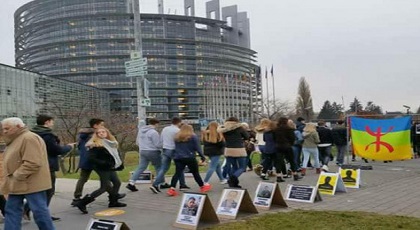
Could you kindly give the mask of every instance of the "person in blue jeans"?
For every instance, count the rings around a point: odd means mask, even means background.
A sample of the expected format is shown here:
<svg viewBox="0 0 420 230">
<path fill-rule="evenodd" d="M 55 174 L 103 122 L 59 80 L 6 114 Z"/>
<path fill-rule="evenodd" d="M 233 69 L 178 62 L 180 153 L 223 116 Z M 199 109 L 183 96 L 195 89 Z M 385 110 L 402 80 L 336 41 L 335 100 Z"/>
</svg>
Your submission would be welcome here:
<svg viewBox="0 0 420 230">
<path fill-rule="evenodd" d="M 222 174 L 220 160 L 221 155 L 223 155 L 224 151 L 225 142 L 224 141 L 223 135 L 217 132 L 218 123 L 213 121 L 214 122 L 210 122 L 207 128 L 202 134 L 201 139 L 204 146 L 204 154 L 210 158 L 210 164 L 204 180 L 204 184 L 208 184 L 209 180 L 215 171 L 221 183 L 223 184 L 228 183 L 226 179 Z"/>
<path fill-rule="evenodd" d="M 139 127 L 139 131 L 138 136 L 136 141 L 139 147 L 140 156 L 139 159 L 140 160 L 139 165 L 129 180 L 129 182 L 126 187 L 128 189 L 133 192 L 139 191 L 138 190 L 135 185 L 135 181 L 139 178 L 140 174 L 144 172 L 147 168 L 150 162 L 151 162 L 154 167 L 156 172 L 159 172 L 161 165 L 161 156 L 162 142 L 159 133 L 155 130 L 159 124 L 159 120 L 154 118 L 148 120 L 149 124 L 143 127 Z"/>
<path fill-rule="evenodd" d="M 242 125 L 236 117 L 229 117 L 225 123 L 217 128 L 218 132 L 223 134 L 226 144 L 225 150 L 226 164 L 230 167 L 229 177 L 228 181 L 229 187 L 236 188 L 242 188 L 239 184 L 239 177 L 242 173 L 246 171 L 247 155 L 244 144 L 244 141 L 249 141 L 249 136 L 246 130 L 242 126 Z"/>
<path fill-rule="evenodd" d="M 173 117 L 171 125 L 164 128 L 161 133 L 161 138 L 163 146 L 162 160 L 160 169 L 157 173 L 156 179 L 150 188 L 152 192 L 156 194 L 160 192 L 160 188 L 161 189 L 171 188 L 169 184 L 165 183 L 165 175 L 171 166 L 171 162 L 174 156 L 175 148 L 175 135 L 180 131 L 179 127 L 183 124 L 181 119 L 177 117 Z M 180 186 L 180 190 L 190 189 L 186 184 L 185 179 L 184 172 L 179 175 Z"/>
<path fill-rule="evenodd" d="M 4 175 L 1 190 L 1 194 L 8 194 L 5 210 L 5 216 L 4 229 L 21 229 L 22 225 L 23 205 L 23 200 L 26 199 L 33 214 L 34 219 L 39 229 L 46 230 L 55 230 L 47 204 L 47 197 L 46 190 L 53 188 L 51 179 L 46 146 L 44 141 L 41 137 L 34 133 L 29 131 L 21 119 L 16 117 L 11 117 L 1 121 L 3 137 L 6 143 L 3 162 L 4 170 L 3 168 Z"/>
</svg>

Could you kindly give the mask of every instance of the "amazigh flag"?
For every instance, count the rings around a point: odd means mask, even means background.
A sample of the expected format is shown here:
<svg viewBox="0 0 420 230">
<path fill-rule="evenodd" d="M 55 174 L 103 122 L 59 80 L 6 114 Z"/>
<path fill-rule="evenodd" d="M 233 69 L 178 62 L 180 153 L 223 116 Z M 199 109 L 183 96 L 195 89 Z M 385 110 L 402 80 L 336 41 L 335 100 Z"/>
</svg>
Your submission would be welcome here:
<svg viewBox="0 0 420 230">
<path fill-rule="evenodd" d="M 366 159 L 383 160 L 394 160 L 411 159 L 412 155 L 410 140 L 410 131 L 411 117 L 406 116 L 404 117 L 389 119 L 369 119 L 354 117 L 350 118 L 352 144 L 355 154 Z"/>
</svg>

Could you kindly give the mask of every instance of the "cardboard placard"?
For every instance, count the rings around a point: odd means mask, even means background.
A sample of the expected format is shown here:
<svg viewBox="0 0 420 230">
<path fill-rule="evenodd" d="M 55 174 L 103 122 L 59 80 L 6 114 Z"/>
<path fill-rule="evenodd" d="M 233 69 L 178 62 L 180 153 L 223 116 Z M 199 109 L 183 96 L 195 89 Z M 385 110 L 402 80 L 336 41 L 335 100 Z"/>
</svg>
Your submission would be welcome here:
<svg viewBox="0 0 420 230">
<path fill-rule="evenodd" d="M 321 172 L 317 183 L 317 187 L 319 191 L 321 194 L 334 195 L 335 195 L 336 190 L 338 192 L 346 192 L 346 188 L 345 187 L 342 179 L 339 173 L 333 173 Z"/>
<path fill-rule="evenodd" d="M 207 222 L 219 223 L 220 222 L 211 203 L 206 194 L 196 193 L 184 193 L 178 214 L 175 222 L 173 225 L 174 227 L 186 229 L 196 229 L 200 223 Z"/>
<path fill-rule="evenodd" d="M 360 180 L 361 170 L 359 169 L 347 169 L 339 168 L 339 173 L 341 176 L 345 187 L 350 188 L 360 188 Z"/>
<path fill-rule="evenodd" d="M 91 218 L 87 226 L 86 230 L 130 230 L 130 229 L 124 222 L 120 222 L 108 220 L 101 219 Z"/>
<path fill-rule="evenodd" d="M 288 184 L 286 192 L 286 200 L 301 202 L 312 203 L 319 201 L 323 201 L 322 200 L 321 196 L 316 186 L 298 185 Z"/>
<path fill-rule="evenodd" d="M 224 189 L 216 211 L 216 213 L 220 218 L 227 219 L 236 219 L 239 212 L 252 213 L 258 213 L 258 211 L 254 205 L 247 190 L 243 189 Z"/>
<path fill-rule="evenodd" d="M 136 179 L 135 184 L 151 184 L 153 181 L 154 177 L 153 173 L 149 170 L 145 170 L 144 172 L 140 174 L 138 178 Z M 131 175 L 135 172 L 131 171 L 130 173 Z"/>
<path fill-rule="evenodd" d="M 260 209 L 269 210 L 274 204 L 274 206 L 283 207 L 288 207 L 288 206 L 285 201 L 277 184 L 278 183 L 263 182 L 261 181 L 258 186 L 255 195 L 253 204 L 258 208 Z"/>
</svg>

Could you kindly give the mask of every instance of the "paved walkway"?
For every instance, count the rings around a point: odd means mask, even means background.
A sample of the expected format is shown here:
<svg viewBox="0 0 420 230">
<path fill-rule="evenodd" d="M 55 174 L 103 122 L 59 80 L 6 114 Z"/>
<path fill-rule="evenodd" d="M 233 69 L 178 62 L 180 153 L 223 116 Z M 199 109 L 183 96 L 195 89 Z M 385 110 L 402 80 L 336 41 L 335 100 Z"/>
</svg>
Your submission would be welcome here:
<svg viewBox="0 0 420 230">
<path fill-rule="evenodd" d="M 372 162 L 373 170 L 363 170 L 361 176 L 362 181 L 360 189 L 347 189 L 348 193 L 338 193 L 334 196 L 322 195 L 323 201 L 311 204 L 287 201 L 289 208 L 274 210 L 278 211 L 289 211 L 294 209 L 317 210 L 364 211 L 386 214 L 390 214 L 420 217 L 420 158 L 409 161 L 401 161 L 390 163 Z M 112 220 L 123 221 L 132 229 L 173 229 L 172 224 L 175 220 L 182 196 L 174 197 L 168 197 L 165 193 L 159 194 L 154 194 L 149 190 L 148 185 L 139 185 L 139 192 L 129 192 L 125 187 L 121 187 L 121 192 L 127 192 L 127 197 L 121 200 L 129 205 L 125 208 L 121 208 L 126 212 L 122 215 L 106 218 Z M 62 217 L 61 221 L 55 223 L 57 230 L 66 230 L 85 229 L 90 219 L 96 212 L 107 209 L 107 195 L 102 196 L 88 207 L 89 214 L 84 215 L 77 209 L 70 206 L 72 195 L 76 180 L 68 179 L 57 179 L 57 192 L 51 203 L 51 211 L 54 216 Z M 260 180 L 253 172 L 247 172 L 240 177 L 242 187 L 247 188 L 252 198 L 255 194 L 255 190 Z M 213 190 L 209 192 L 209 197 L 213 205 L 216 207 L 224 186 L 213 180 Z M 314 170 L 308 170 L 307 175 L 303 180 L 294 184 L 316 185 L 317 177 Z M 33 221 L 23 221 L 23 230 L 33 230 L 38 229 Z M 90 181 L 86 184 L 85 191 L 92 191 L 99 185 L 99 181 Z M 192 187 L 191 191 L 198 192 L 199 190 L 192 178 L 187 178 L 187 183 Z M 295 183 L 291 178 L 284 183 L 279 184 L 284 195 L 287 183 Z M 331 172 L 338 169 L 334 166 L 330 166 Z M 212 178 L 216 179 L 216 175 Z"/>
</svg>

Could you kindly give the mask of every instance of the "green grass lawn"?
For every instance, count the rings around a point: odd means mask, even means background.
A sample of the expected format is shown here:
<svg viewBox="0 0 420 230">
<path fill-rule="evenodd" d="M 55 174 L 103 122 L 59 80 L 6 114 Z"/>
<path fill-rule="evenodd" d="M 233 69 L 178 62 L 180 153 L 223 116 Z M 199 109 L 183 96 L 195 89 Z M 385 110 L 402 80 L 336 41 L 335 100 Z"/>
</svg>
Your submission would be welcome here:
<svg viewBox="0 0 420 230">
<path fill-rule="evenodd" d="M 216 230 L 234 230 L 238 229 L 245 230 L 255 230 L 253 229 L 270 230 L 284 229 L 291 230 L 305 230 L 309 229 L 326 230 L 345 230 L 349 229 L 354 230 L 391 230 L 398 229 L 415 230 L 420 229 L 420 218 L 386 215 L 381 215 L 373 213 L 361 212 L 348 212 L 326 211 L 312 211 L 296 210 L 289 212 L 283 212 L 272 214 L 268 214 L 217 226 L 209 228 L 207 229 Z"/>
<path fill-rule="evenodd" d="M 126 182 L 129 180 L 130 176 L 130 172 L 135 170 L 137 168 L 139 160 L 139 156 L 138 152 L 134 151 L 126 152 L 124 162 L 125 168 L 123 171 L 119 171 L 117 172 L 121 181 Z M 79 173 L 68 173 L 64 175 L 60 172 L 57 172 L 57 177 L 61 178 L 65 178 L 78 179 L 79 177 Z M 175 166 L 172 161 L 172 164 L 166 175 L 170 176 L 174 174 L 175 170 Z M 252 160 L 254 164 L 257 164 L 260 160 L 260 154 L 255 154 Z M 208 166 L 200 166 L 199 168 L 200 172 L 206 172 L 208 168 Z M 96 173 L 93 173 L 90 179 L 94 180 L 98 180 L 99 178 Z M 152 165 L 150 165 L 149 169 L 153 172 L 155 176 L 156 174 Z M 65 167 L 68 168 L 68 159 L 64 159 L 65 165 Z M 223 161 L 223 157 L 222 156 L 221 161 Z M 77 164 L 77 160 L 79 159 L 76 159 L 76 166 Z"/>
</svg>

